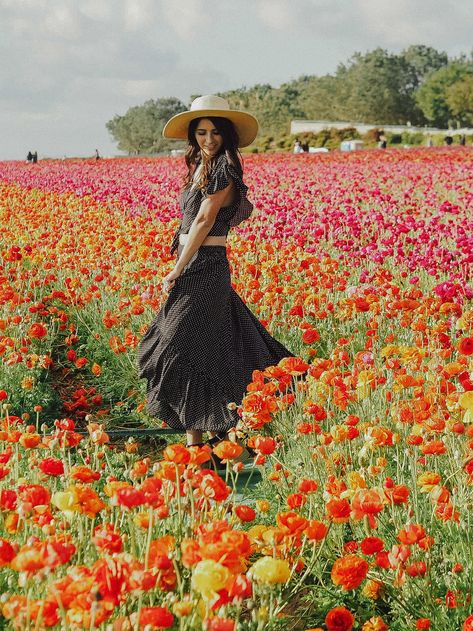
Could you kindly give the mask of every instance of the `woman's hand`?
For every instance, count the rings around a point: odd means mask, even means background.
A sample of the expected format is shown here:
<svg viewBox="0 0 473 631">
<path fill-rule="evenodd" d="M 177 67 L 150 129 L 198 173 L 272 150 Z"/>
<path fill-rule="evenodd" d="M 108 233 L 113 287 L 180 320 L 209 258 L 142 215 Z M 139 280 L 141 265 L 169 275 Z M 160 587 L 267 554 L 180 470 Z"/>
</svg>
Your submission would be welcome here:
<svg viewBox="0 0 473 631">
<path fill-rule="evenodd" d="M 171 290 L 175 283 L 175 280 L 180 276 L 180 272 L 175 269 L 173 269 L 163 280 L 163 289 L 167 294 Z"/>
</svg>

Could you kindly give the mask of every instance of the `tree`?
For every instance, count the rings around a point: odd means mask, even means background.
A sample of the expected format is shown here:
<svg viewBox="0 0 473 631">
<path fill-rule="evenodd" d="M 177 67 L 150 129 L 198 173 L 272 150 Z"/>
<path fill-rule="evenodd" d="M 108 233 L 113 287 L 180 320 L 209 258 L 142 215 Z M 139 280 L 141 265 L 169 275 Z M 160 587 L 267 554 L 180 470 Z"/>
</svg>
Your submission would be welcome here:
<svg viewBox="0 0 473 631">
<path fill-rule="evenodd" d="M 434 72 L 430 74 L 416 93 L 416 100 L 427 120 L 432 124 L 439 127 L 446 127 L 457 120 L 459 121 L 458 114 L 454 114 L 447 97 L 448 89 L 453 87 L 454 85 L 473 73 L 473 62 L 454 61 Z M 453 95 L 453 99 L 455 103 L 454 108 L 458 103 L 458 99 Z"/>
<path fill-rule="evenodd" d="M 354 54 L 346 66 L 342 64 L 337 68 L 336 77 L 340 81 L 337 100 L 339 109 L 346 120 L 359 121 L 375 124 L 404 124 L 408 121 L 413 122 L 419 122 L 420 113 L 417 109 L 413 94 L 415 87 L 415 79 L 412 67 L 402 56 L 391 54 L 380 47 L 363 55 L 359 53 Z"/>
<path fill-rule="evenodd" d="M 417 88 L 424 82 L 427 75 L 438 70 L 442 67 L 447 65 L 449 60 L 447 53 L 438 51 L 431 47 L 423 45 L 411 45 L 399 55 L 411 66 L 413 73 L 415 83 L 414 87 Z"/>
<path fill-rule="evenodd" d="M 117 115 L 105 124 L 114 139 L 118 144 L 118 149 L 136 155 L 148 153 L 157 153 L 173 146 L 173 141 L 162 138 L 162 132 L 165 122 L 174 115 L 185 110 L 185 105 L 178 99 L 172 97 L 146 101 L 143 105 L 130 107 L 123 116 Z"/>
<path fill-rule="evenodd" d="M 446 101 L 453 118 L 463 126 L 473 126 L 473 73 L 467 75 L 447 88 L 446 93 Z"/>
</svg>

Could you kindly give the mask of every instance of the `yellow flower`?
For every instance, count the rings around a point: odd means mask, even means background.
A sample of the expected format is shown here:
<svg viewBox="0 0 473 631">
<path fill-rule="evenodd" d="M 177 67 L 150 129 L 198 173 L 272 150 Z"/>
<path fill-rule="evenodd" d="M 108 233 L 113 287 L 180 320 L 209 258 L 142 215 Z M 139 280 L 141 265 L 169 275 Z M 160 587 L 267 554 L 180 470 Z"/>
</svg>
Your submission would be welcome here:
<svg viewBox="0 0 473 631">
<path fill-rule="evenodd" d="M 251 578 L 263 583 L 275 584 L 280 583 L 285 583 L 288 579 L 290 575 L 290 568 L 288 562 L 284 560 L 275 559 L 269 556 L 267 556 L 259 559 L 253 564 L 248 573 Z"/>
<path fill-rule="evenodd" d="M 469 411 L 473 410 L 473 391 L 466 391 L 461 394 L 458 400 L 460 407 L 464 409 Z"/>
<path fill-rule="evenodd" d="M 32 390 L 35 384 L 35 380 L 32 376 L 27 376 L 22 379 L 21 383 L 21 387 L 26 390 Z"/>
<path fill-rule="evenodd" d="M 229 570 L 219 563 L 210 559 L 206 559 L 197 563 L 193 570 L 192 579 L 192 588 L 201 593 L 204 598 L 208 599 L 214 596 L 216 592 L 222 589 L 230 576 Z"/>
<path fill-rule="evenodd" d="M 75 511 L 79 511 L 80 507 L 78 503 L 78 497 L 74 490 L 67 490 L 69 491 L 57 492 L 54 493 L 51 499 L 51 503 L 64 513 L 69 516 Z"/>
<path fill-rule="evenodd" d="M 263 513 L 264 513 L 268 512 L 270 508 L 270 504 L 269 501 L 265 500 L 257 500 L 256 503 L 257 510 Z"/>
</svg>

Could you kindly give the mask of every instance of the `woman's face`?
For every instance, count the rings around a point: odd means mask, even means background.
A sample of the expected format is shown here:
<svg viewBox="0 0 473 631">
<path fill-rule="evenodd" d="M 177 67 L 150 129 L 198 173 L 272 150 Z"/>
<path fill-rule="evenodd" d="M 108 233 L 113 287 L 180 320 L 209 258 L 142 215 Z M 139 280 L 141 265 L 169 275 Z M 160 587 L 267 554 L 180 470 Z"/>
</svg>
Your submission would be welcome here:
<svg viewBox="0 0 473 631">
<path fill-rule="evenodd" d="M 199 147 L 208 157 L 213 157 L 219 152 L 223 144 L 223 138 L 210 119 L 204 118 L 198 121 L 195 133 L 195 137 Z"/>
</svg>

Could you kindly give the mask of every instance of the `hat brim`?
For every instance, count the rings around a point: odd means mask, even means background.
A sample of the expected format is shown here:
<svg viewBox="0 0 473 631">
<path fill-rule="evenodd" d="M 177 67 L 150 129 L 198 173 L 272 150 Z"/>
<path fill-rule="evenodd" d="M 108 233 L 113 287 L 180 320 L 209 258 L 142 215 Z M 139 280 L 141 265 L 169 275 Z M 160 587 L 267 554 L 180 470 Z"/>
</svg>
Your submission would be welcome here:
<svg viewBox="0 0 473 631">
<path fill-rule="evenodd" d="M 259 125 L 257 119 L 249 113 L 236 110 L 227 110 L 205 109 L 204 110 L 186 111 L 172 117 L 165 125 L 162 133 L 165 138 L 172 139 L 188 140 L 188 128 L 191 121 L 199 118 L 212 117 L 210 116 L 228 118 L 234 125 L 239 138 L 238 147 L 245 147 L 251 144 L 257 136 Z"/>
</svg>

